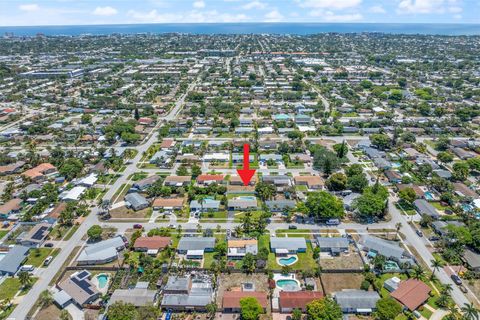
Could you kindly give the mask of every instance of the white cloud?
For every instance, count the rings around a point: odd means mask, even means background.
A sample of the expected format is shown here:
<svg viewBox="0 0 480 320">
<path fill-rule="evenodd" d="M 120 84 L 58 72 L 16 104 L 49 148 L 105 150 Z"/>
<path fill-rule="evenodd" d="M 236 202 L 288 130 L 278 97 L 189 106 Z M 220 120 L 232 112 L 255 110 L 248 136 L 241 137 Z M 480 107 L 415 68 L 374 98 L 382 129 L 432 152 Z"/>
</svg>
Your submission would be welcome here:
<svg viewBox="0 0 480 320">
<path fill-rule="evenodd" d="M 275 9 L 265 14 L 265 16 L 264 17 L 266 22 L 277 22 L 282 21 L 284 17 L 283 16 L 277 9 Z"/>
<path fill-rule="evenodd" d="M 306 0 L 302 2 L 299 2 L 301 7 L 308 8 L 342 9 L 350 8 L 355 7 L 361 4 L 363 0 Z"/>
<path fill-rule="evenodd" d="M 193 4 L 193 7 L 195 8 L 202 9 L 200 8 L 205 8 L 206 5 L 204 1 L 202 0 L 197 0 L 199 1 L 195 1 Z"/>
<path fill-rule="evenodd" d="M 310 16 L 319 18 L 321 21 L 328 22 L 347 22 L 360 21 L 364 18 L 363 17 L 362 15 L 358 13 L 346 14 L 335 14 L 335 13 L 331 11 L 327 11 L 320 9 L 319 10 L 315 10 L 310 12 Z"/>
<path fill-rule="evenodd" d="M 40 8 L 38 4 L 24 4 L 19 6 L 19 9 L 23 11 L 30 12 L 38 11 Z"/>
<path fill-rule="evenodd" d="M 376 5 L 378 6 L 373 6 L 369 8 L 369 12 L 374 13 L 379 13 L 377 14 L 386 13 L 386 10 L 380 5 Z"/>
<path fill-rule="evenodd" d="M 256 1 L 253 1 L 249 2 L 242 6 L 242 8 L 246 10 L 257 9 L 264 9 L 268 6 L 264 3 L 259 1 L 254 0 Z"/>
<path fill-rule="evenodd" d="M 94 15 L 103 16 L 112 16 L 117 14 L 118 13 L 117 9 L 114 8 L 109 6 L 104 6 L 106 7 L 96 7 L 94 11 L 93 12 Z"/>
<path fill-rule="evenodd" d="M 218 22 L 222 23 L 235 22 L 244 22 L 249 20 L 249 17 L 244 14 L 236 14 L 220 13 L 216 10 L 204 11 L 199 11 L 195 10 L 183 13 L 160 13 L 155 9 L 147 12 L 133 10 L 127 11 L 127 16 L 133 19 L 132 22 L 155 23 L 173 23 L 177 22 L 182 23 L 213 23 Z"/>
<path fill-rule="evenodd" d="M 397 13 L 402 14 L 421 14 L 442 13 L 449 12 L 454 13 L 458 13 L 464 11 L 459 5 L 459 0 L 402 0 L 399 4 L 397 9 Z"/>
</svg>

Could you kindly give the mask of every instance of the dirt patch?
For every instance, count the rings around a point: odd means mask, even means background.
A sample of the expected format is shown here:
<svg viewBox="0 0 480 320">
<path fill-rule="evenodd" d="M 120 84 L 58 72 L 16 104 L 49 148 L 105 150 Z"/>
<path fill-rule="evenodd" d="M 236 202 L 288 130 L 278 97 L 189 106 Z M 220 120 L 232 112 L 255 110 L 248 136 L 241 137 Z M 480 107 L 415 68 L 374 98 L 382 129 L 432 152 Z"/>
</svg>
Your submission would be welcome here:
<svg viewBox="0 0 480 320">
<path fill-rule="evenodd" d="M 268 293 L 268 276 L 264 274 L 256 274 L 248 275 L 241 273 L 234 273 L 230 274 L 223 274 L 219 276 L 218 281 L 217 306 L 220 308 L 222 304 L 222 298 L 225 291 L 237 290 L 241 290 L 242 283 L 253 283 L 255 287 L 255 291 L 260 291 Z"/>
<path fill-rule="evenodd" d="M 350 248 L 349 253 L 343 254 L 342 252 L 340 256 L 332 256 L 327 253 L 320 253 L 320 265 L 323 270 L 348 270 L 355 269 L 362 270 L 364 266 L 363 267 L 363 262 L 359 254 L 354 248 Z"/>
<path fill-rule="evenodd" d="M 47 307 L 40 310 L 34 318 L 36 320 L 46 320 L 59 319 L 60 317 L 61 311 L 55 304 L 51 304 L 51 305 Z"/>
<path fill-rule="evenodd" d="M 360 285 L 364 278 L 361 273 L 348 273 L 344 274 L 340 273 L 322 273 L 321 278 L 326 294 L 331 294 L 334 292 L 340 291 L 344 289 L 360 289 Z"/>
<path fill-rule="evenodd" d="M 120 219 L 124 218 L 133 219 L 144 219 L 150 216 L 152 211 L 152 209 L 151 208 L 147 208 L 142 210 L 136 211 L 129 209 L 124 206 L 117 208 L 110 210 L 111 219 Z"/>
</svg>

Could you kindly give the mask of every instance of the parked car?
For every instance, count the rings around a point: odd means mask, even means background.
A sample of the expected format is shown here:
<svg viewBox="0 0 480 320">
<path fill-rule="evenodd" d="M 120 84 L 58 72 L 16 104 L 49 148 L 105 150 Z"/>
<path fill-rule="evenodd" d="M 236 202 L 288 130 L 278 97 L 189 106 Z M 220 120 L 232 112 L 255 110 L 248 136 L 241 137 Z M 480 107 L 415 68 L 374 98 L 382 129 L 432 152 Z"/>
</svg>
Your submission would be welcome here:
<svg viewBox="0 0 480 320">
<path fill-rule="evenodd" d="M 338 219 L 330 219 L 326 221 L 326 225 L 338 225 L 340 224 L 340 220 Z"/>
<path fill-rule="evenodd" d="M 454 283 L 459 286 L 462 285 L 462 281 L 458 275 L 454 274 L 450 276 L 452 277 L 451 278 Z"/>
<path fill-rule="evenodd" d="M 436 241 L 440 240 L 440 237 L 438 236 L 432 236 L 428 239 L 431 241 Z"/>
<path fill-rule="evenodd" d="M 44 266 L 48 266 L 52 260 L 53 258 L 53 256 L 48 256 L 44 261 L 44 263 L 43 261 Z"/>
<path fill-rule="evenodd" d="M 419 237 L 423 237 L 423 232 L 422 231 L 417 229 L 416 232 Z"/>
<path fill-rule="evenodd" d="M 297 229 L 297 226 L 293 225 L 289 225 L 288 228 L 289 229 L 293 229 L 291 230 L 296 229 Z"/>
<path fill-rule="evenodd" d="M 468 290 L 465 286 L 461 285 L 460 284 L 459 289 L 464 293 L 468 293 Z"/>
<path fill-rule="evenodd" d="M 50 248 L 54 246 L 54 244 L 52 243 L 46 243 L 45 242 L 44 247 Z"/>
<path fill-rule="evenodd" d="M 143 229 L 143 226 L 140 224 L 134 224 L 133 227 L 135 229 Z"/>
</svg>

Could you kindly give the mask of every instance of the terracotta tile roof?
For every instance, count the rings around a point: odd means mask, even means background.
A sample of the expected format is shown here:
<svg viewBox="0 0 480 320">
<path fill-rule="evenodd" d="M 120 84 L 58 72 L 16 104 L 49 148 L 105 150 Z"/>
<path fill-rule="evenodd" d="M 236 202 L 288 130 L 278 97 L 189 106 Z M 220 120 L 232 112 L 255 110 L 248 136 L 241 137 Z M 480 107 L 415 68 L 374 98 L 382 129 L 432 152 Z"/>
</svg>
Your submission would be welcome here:
<svg viewBox="0 0 480 320">
<path fill-rule="evenodd" d="M 167 247 L 170 243 L 171 242 L 171 238 L 169 237 L 155 236 L 151 237 L 140 237 L 136 239 L 134 246 L 134 248 L 147 248 L 148 250 L 155 249 L 159 249 Z"/>
<path fill-rule="evenodd" d="M 41 176 L 46 172 L 50 170 L 56 170 L 56 167 L 49 163 L 42 163 L 34 168 L 27 170 L 21 174 L 23 175 L 30 178 L 33 178 Z"/>
<path fill-rule="evenodd" d="M 428 299 L 431 288 L 420 280 L 413 279 L 409 279 L 400 283 L 399 287 L 395 291 L 391 293 L 391 296 L 407 307 L 409 310 L 414 311 L 420 306 Z"/>
<path fill-rule="evenodd" d="M 218 175 L 206 174 L 204 175 L 200 175 L 197 177 L 197 181 L 201 182 L 206 181 L 222 181 L 224 180 L 224 176 L 222 175 Z"/>
<path fill-rule="evenodd" d="M 12 199 L 2 205 L 0 205 L 0 214 L 10 214 L 11 211 L 15 210 L 19 210 L 21 207 L 22 200 L 19 198 L 16 198 Z"/>
<path fill-rule="evenodd" d="M 169 148 L 176 143 L 175 142 L 173 139 L 164 139 L 161 144 L 160 147 L 161 148 Z"/>
<path fill-rule="evenodd" d="M 314 300 L 323 298 L 323 293 L 318 291 L 301 291 L 291 292 L 281 291 L 279 295 L 279 299 L 280 299 L 279 303 L 281 308 L 299 308 L 304 310 L 307 304 Z"/>
<path fill-rule="evenodd" d="M 50 212 L 48 216 L 52 218 L 58 219 L 58 218 L 62 212 L 66 209 L 67 205 L 65 202 L 61 202 Z"/>
<path fill-rule="evenodd" d="M 306 183 L 309 185 L 324 185 L 324 180 L 319 176 L 309 175 L 307 176 L 298 176 L 294 177 L 294 179 L 295 183 L 302 182 Z"/>
<path fill-rule="evenodd" d="M 153 203 L 153 207 L 178 207 L 183 206 L 184 200 L 186 199 L 182 198 L 156 198 Z"/>
<path fill-rule="evenodd" d="M 263 308 L 267 308 L 268 304 L 267 292 L 258 292 L 238 291 L 224 291 L 222 303 L 223 308 L 233 308 L 237 309 L 240 308 L 240 299 L 248 297 L 253 297 L 257 299 L 257 300 Z"/>
</svg>

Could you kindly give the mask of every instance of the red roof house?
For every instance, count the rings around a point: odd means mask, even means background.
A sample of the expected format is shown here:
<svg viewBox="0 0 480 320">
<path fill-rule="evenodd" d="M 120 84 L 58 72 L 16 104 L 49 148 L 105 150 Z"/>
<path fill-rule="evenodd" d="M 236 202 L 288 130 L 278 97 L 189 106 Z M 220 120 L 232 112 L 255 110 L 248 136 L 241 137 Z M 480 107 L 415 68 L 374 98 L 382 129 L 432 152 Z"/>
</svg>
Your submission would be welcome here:
<svg viewBox="0 0 480 320">
<path fill-rule="evenodd" d="M 391 293 L 391 296 L 407 307 L 409 310 L 414 311 L 426 301 L 430 297 L 429 295 L 431 288 L 423 282 L 419 280 L 413 279 L 408 279 L 408 280 L 401 282 L 397 289 Z"/>
</svg>

